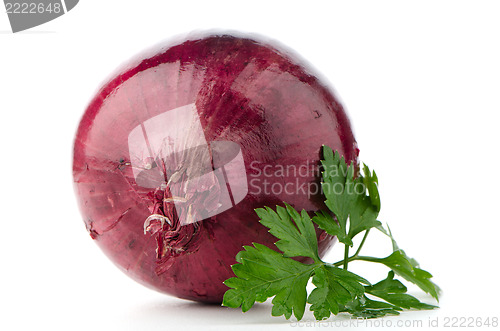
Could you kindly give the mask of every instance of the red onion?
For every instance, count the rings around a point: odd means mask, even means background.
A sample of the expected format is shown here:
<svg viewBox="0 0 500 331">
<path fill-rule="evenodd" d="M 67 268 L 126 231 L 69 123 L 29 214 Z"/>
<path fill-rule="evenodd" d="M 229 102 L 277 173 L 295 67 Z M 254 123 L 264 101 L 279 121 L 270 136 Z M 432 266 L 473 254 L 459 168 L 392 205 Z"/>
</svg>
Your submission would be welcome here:
<svg viewBox="0 0 500 331">
<path fill-rule="evenodd" d="M 235 263 L 235 256 L 242 246 L 257 242 L 273 247 L 276 240 L 259 222 L 253 209 L 287 202 L 296 208 L 314 212 L 323 207 L 318 170 L 321 146 L 325 144 L 340 152 L 349 161 L 357 161 L 358 152 L 348 119 L 341 105 L 334 95 L 296 55 L 270 42 L 235 35 L 209 35 L 190 39 L 175 45 L 164 45 L 156 49 L 152 55 L 133 60 L 101 88 L 88 107 L 80 123 L 75 141 L 73 171 L 76 192 L 84 221 L 91 236 L 113 262 L 129 276 L 148 287 L 182 298 L 207 302 L 220 302 L 227 288 L 222 282 L 233 275 L 230 266 Z M 333 238 L 317 230 L 321 255 L 331 246 Z"/>
</svg>

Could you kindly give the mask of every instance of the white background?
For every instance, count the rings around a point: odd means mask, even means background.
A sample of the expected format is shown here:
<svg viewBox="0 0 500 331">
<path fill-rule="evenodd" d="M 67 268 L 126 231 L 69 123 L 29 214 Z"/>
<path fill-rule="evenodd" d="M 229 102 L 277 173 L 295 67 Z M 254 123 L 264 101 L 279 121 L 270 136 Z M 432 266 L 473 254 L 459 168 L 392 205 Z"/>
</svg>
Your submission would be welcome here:
<svg viewBox="0 0 500 331">
<path fill-rule="evenodd" d="M 333 85 L 348 110 L 361 151 L 360 158 L 378 172 L 383 206 L 380 220 L 389 223 L 400 245 L 426 269 L 432 272 L 444 292 L 439 310 L 428 312 L 408 312 L 382 320 L 394 325 L 399 321 L 427 325 L 430 319 L 443 325 L 446 318 L 461 317 L 485 318 L 498 317 L 498 281 L 499 189 L 498 114 L 500 110 L 500 4 L 495 1 L 270 1 L 82 1 L 69 13 L 51 22 L 13 35 L 2 7 L 0 15 L 0 180 L 2 229 L 0 233 L 0 330 L 137 330 L 206 329 L 290 329 L 298 326 L 282 318 L 270 317 L 270 304 L 260 304 L 248 312 L 198 304 L 166 296 L 147 289 L 127 278 L 104 256 L 86 232 L 73 195 L 71 171 L 73 137 L 80 118 L 89 100 L 103 81 L 122 63 L 140 51 L 170 37 L 198 29 L 231 29 L 262 34 L 288 45 L 314 65 Z M 363 253 L 388 254 L 391 246 L 381 237 L 373 236 Z M 353 264 L 353 268 L 375 282 L 381 273 Z M 304 322 L 313 320 L 312 313 L 306 313 Z M 328 259 L 335 261 L 337 246 Z M 330 321 L 348 321 L 340 316 Z M 433 302 L 428 296 L 420 296 L 424 301 Z"/>
</svg>

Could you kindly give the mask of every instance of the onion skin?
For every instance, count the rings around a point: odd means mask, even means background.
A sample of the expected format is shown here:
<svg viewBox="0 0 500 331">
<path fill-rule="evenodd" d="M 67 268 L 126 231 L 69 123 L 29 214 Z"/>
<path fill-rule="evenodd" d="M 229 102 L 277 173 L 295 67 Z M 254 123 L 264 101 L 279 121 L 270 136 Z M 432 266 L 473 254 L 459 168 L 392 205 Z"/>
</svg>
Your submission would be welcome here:
<svg viewBox="0 0 500 331">
<path fill-rule="evenodd" d="M 347 160 L 357 162 L 358 149 L 346 114 L 332 91 L 313 74 L 311 69 L 295 55 L 258 38 L 232 35 L 204 35 L 173 45 L 162 45 L 147 56 L 134 60 L 103 86 L 90 103 L 80 123 L 75 140 L 73 170 L 75 189 L 83 219 L 91 236 L 110 259 L 129 276 L 148 287 L 181 298 L 205 302 L 220 302 L 227 288 L 222 282 L 233 275 L 230 266 L 235 263 L 235 256 L 244 246 L 256 241 L 273 248 L 276 240 L 259 221 L 254 209 L 266 206 L 272 207 L 285 201 L 297 209 L 313 212 L 324 208 L 323 198 L 319 192 L 304 192 L 300 187 L 319 184 L 320 179 L 317 172 L 277 174 L 276 170 L 290 165 L 319 166 L 321 145 L 325 144 L 340 152 Z M 181 225 L 177 219 L 170 220 L 174 225 L 153 220 L 144 234 L 145 221 L 153 214 L 167 214 L 165 199 L 169 197 L 164 188 L 139 186 L 132 165 L 142 155 L 134 155 L 129 143 L 131 132 L 151 118 L 186 105 L 195 105 L 206 142 L 234 142 L 240 146 L 247 178 L 248 192 L 243 200 L 230 209 L 194 223 Z M 318 230 L 320 256 L 333 244 L 334 238 Z M 268 192 L 273 184 L 283 192 Z M 160 238 L 174 238 L 162 246 Z M 282 190 L 285 183 L 292 183 L 287 191 Z M 262 185 L 268 179 L 268 190 Z"/>
</svg>

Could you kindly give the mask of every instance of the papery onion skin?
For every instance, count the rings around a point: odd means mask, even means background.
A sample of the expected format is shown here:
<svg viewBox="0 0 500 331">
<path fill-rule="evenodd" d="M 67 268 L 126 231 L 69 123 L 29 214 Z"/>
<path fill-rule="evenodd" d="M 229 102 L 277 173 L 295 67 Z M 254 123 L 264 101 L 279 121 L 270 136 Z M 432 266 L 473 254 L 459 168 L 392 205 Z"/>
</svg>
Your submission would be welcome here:
<svg viewBox="0 0 500 331">
<path fill-rule="evenodd" d="M 306 167 L 318 169 L 321 145 L 325 144 L 340 152 L 347 160 L 357 162 L 358 151 L 348 118 L 333 91 L 317 78 L 312 69 L 293 53 L 274 43 L 255 36 L 211 34 L 198 36 L 174 45 L 163 45 L 148 53 L 156 54 L 134 60 L 103 86 L 90 103 L 80 123 L 75 140 L 73 171 L 76 194 L 84 221 L 91 236 L 110 259 L 129 276 L 148 287 L 181 298 L 205 302 L 220 302 L 227 288 L 222 282 L 233 275 L 230 266 L 235 263 L 235 256 L 242 246 L 257 242 L 273 247 L 276 240 L 259 221 L 253 209 L 287 202 L 297 209 L 313 212 L 324 208 L 323 198 L 317 189 L 320 179 L 316 170 L 305 171 Z M 145 155 L 134 155 L 130 142 L 131 132 L 155 116 L 192 104 L 199 118 L 206 142 L 234 142 L 240 147 L 247 179 L 248 191 L 244 199 L 228 210 L 191 224 L 171 226 L 153 214 L 163 216 L 170 212 L 172 198 L 163 186 L 145 187 L 138 184 L 140 173 L 132 167 L 142 161 L 148 171 L 151 166 Z M 320 255 L 332 245 L 333 238 L 318 230 Z M 204 204 L 214 189 L 196 192 Z M 144 225 L 149 216 L 152 222 L 144 234 Z M 197 214 L 191 210 L 189 217 Z"/>
</svg>

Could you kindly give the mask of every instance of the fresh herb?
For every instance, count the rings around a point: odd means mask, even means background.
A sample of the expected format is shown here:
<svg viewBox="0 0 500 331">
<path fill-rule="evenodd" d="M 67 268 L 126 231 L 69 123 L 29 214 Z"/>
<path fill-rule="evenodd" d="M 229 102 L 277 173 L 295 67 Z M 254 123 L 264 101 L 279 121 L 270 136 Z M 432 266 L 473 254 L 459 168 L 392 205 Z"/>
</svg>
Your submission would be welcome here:
<svg viewBox="0 0 500 331">
<path fill-rule="evenodd" d="M 256 242 L 251 246 L 243 246 L 244 250 L 239 252 L 236 257 L 237 264 L 233 265 L 232 269 L 236 277 L 230 278 L 223 283 L 231 288 L 225 293 L 222 305 L 234 308 L 241 307 L 244 312 L 249 310 L 255 302 L 263 302 L 273 296 L 272 316 L 284 315 L 288 320 L 293 314 L 299 321 L 303 317 L 307 302 L 317 321 L 342 312 L 349 313 L 356 317 L 373 318 L 389 315 L 397 315 L 404 309 L 424 310 L 437 308 L 437 306 L 423 303 L 407 293 L 407 288 L 398 280 L 393 278 L 397 275 L 419 287 L 437 300 L 440 292 L 439 287 L 431 281 L 432 275 L 419 267 L 418 263 L 399 248 L 389 228 L 385 229 L 377 219 L 380 209 L 380 198 L 378 190 L 378 177 L 364 164 L 362 174 L 356 174 L 356 168 L 354 164 L 347 165 L 344 158 L 327 146 L 323 146 L 322 175 L 322 189 L 326 199 L 325 203 L 329 210 L 318 212 L 312 217 L 304 210 L 299 213 L 291 206 L 285 203 L 285 207 L 279 206 L 274 210 L 268 207 L 256 209 L 261 223 L 269 228 L 269 232 L 279 239 L 275 244 L 280 253 Z M 321 229 L 334 236 L 344 245 L 344 259 L 335 263 L 328 263 L 321 260 L 318 254 L 318 245 L 313 222 Z M 380 230 L 392 240 L 393 253 L 384 258 L 379 258 L 359 255 L 371 229 Z M 373 285 L 366 279 L 348 270 L 348 264 L 353 261 L 364 261 L 382 264 L 390 268 L 387 278 Z M 364 233 L 362 240 L 354 254 L 349 256 L 354 236 Z M 300 263 L 292 257 L 309 257 L 313 263 Z M 308 296 L 306 288 L 311 277 L 315 287 Z"/>
</svg>

